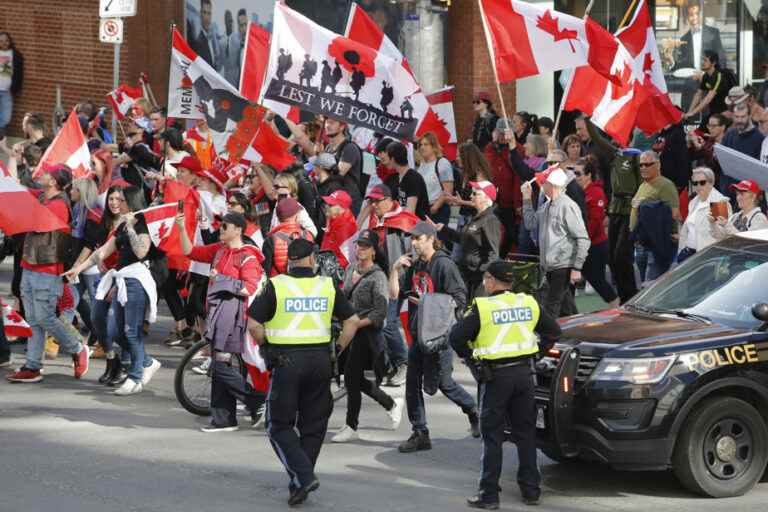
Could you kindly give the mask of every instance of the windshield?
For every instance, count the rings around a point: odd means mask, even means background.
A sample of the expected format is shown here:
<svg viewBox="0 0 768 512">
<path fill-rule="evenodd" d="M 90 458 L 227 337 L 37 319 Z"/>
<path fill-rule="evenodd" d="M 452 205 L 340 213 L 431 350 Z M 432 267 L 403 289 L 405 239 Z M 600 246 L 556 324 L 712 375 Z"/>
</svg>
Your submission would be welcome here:
<svg viewBox="0 0 768 512">
<path fill-rule="evenodd" d="M 762 323 L 751 314 L 751 309 L 754 304 L 768 301 L 768 255 L 736 248 L 717 246 L 712 246 L 689 258 L 686 262 L 658 280 L 631 300 L 627 305 L 636 305 L 647 308 L 663 310 L 676 310 L 707 317 L 713 321 L 737 328 L 746 329 L 755 329 Z"/>
</svg>

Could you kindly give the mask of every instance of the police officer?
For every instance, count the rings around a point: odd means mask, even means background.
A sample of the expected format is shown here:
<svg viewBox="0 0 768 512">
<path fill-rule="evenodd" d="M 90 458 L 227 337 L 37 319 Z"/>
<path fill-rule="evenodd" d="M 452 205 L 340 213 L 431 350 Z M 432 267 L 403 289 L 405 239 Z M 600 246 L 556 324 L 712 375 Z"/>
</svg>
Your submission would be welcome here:
<svg viewBox="0 0 768 512">
<path fill-rule="evenodd" d="M 557 321 L 543 309 L 531 295 L 513 293 L 514 269 L 511 263 L 499 260 L 491 263 L 483 276 L 483 284 L 489 296 L 475 299 L 465 315 L 453 328 L 450 335 L 451 345 L 460 357 L 470 360 L 480 379 L 480 395 L 481 405 L 480 426 L 483 443 L 482 468 L 478 494 L 467 499 L 468 505 L 475 508 L 498 509 L 500 488 L 498 484 L 502 466 L 502 445 L 507 418 L 517 447 L 519 460 L 518 481 L 524 502 L 530 506 L 540 502 L 540 475 L 537 464 L 533 364 L 536 354 L 552 346 L 562 333 Z"/>
<path fill-rule="evenodd" d="M 255 298 L 249 309 L 249 331 L 260 348 L 260 352 L 272 370 L 270 391 L 267 397 L 266 429 L 274 450 L 285 467 L 290 479 L 288 504 L 293 506 L 304 502 L 309 494 L 320 486 L 314 469 L 326 432 L 333 405 L 331 390 L 332 366 L 330 350 L 332 316 L 342 321 L 342 331 L 338 341 L 342 350 L 349 344 L 357 328 L 358 317 L 342 292 L 336 288 L 330 278 L 315 275 L 315 247 L 310 241 L 298 239 L 291 242 L 288 248 L 289 273 L 273 277 L 266 285 L 263 293 Z"/>
</svg>

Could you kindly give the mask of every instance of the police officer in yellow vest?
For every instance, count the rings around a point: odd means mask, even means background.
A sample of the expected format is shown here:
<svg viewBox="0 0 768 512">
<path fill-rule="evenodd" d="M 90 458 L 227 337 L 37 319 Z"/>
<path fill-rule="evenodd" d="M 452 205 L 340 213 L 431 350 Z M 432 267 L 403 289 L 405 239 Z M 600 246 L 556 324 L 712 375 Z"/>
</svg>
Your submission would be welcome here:
<svg viewBox="0 0 768 512">
<path fill-rule="evenodd" d="M 539 352 L 548 348 L 559 338 L 561 331 L 557 321 L 541 307 L 531 295 L 513 293 L 514 268 L 510 262 L 496 261 L 489 264 L 482 280 L 489 297 L 476 298 L 464 317 L 455 325 L 450 334 L 451 345 L 460 357 L 473 360 L 473 364 L 480 367 L 480 427 L 483 443 L 482 468 L 478 494 L 467 499 L 469 507 L 498 510 L 500 488 L 498 484 L 502 466 L 502 446 L 507 419 L 517 446 L 519 463 L 518 482 L 524 503 L 531 505 L 538 504 L 540 499 L 540 474 L 537 466 L 533 363 L 535 357 Z"/>
<path fill-rule="evenodd" d="M 260 351 L 272 371 L 270 389 L 267 399 L 265 426 L 270 440 L 276 453 L 285 467 L 290 479 L 288 504 L 292 506 L 304 502 L 309 494 L 320 486 L 314 470 L 326 432 L 333 405 L 331 390 L 332 368 L 329 343 L 331 339 L 331 319 L 336 316 L 344 325 L 338 343 L 342 350 L 349 344 L 357 328 L 358 317 L 342 292 L 336 288 L 330 278 L 315 275 L 315 246 L 307 240 L 298 239 L 291 242 L 288 248 L 289 273 L 273 277 L 266 285 L 262 294 L 256 297 L 249 308 L 249 331 L 260 347 Z"/>
</svg>

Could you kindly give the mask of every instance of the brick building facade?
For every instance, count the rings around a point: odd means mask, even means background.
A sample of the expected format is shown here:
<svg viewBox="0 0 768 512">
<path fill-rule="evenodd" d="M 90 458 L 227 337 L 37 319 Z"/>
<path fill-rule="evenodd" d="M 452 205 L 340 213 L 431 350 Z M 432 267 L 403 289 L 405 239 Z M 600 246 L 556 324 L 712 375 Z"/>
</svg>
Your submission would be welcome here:
<svg viewBox="0 0 768 512">
<path fill-rule="evenodd" d="M 105 102 L 105 94 L 113 88 L 113 45 L 101 43 L 98 38 L 98 0 L 27 0 L 0 0 L 0 27 L 10 33 L 18 49 L 25 57 L 25 70 L 22 91 L 14 100 L 14 115 L 8 132 L 13 135 L 21 134 L 20 122 L 25 111 L 43 112 L 49 127 L 55 103 L 56 85 L 61 85 L 63 108 L 68 111 L 78 102 L 89 99 L 99 103 Z M 473 93 L 485 89 L 496 99 L 497 94 L 477 5 L 475 1 L 463 0 L 453 4 L 448 14 L 448 82 L 456 86 L 455 111 L 459 140 L 466 140 L 471 134 L 473 115 L 471 102 Z M 183 24 L 184 0 L 138 0 L 138 15 L 125 20 L 124 43 L 121 47 L 120 82 L 135 85 L 141 72 L 147 72 L 158 102 L 165 103 L 170 55 L 169 27 L 171 23 Z M 508 113 L 513 112 L 515 94 L 514 83 L 502 87 Z"/>
</svg>

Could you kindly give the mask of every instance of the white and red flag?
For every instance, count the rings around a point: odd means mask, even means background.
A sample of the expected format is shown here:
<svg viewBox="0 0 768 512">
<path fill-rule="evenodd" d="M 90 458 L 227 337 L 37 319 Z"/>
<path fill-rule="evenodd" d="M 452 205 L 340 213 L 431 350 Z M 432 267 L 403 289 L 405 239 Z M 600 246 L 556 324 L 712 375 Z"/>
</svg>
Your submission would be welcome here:
<svg viewBox="0 0 768 512">
<path fill-rule="evenodd" d="M 412 139 L 422 121 L 417 117 L 411 98 L 420 88 L 406 68 L 400 63 L 367 45 L 332 32 L 317 24 L 281 3 L 275 3 L 270 58 L 261 92 L 261 100 L 273 100 L 378 132 L 399 139 Z"/>
<path fill-rule="evenodd" d="M 11 177 L 0 177 L 0 229 L 7 236 L 28 232 L 46 232 L 66 229 L 70 227 L 46 207 L 40 203 L 36 197 L 31 194 L 27 188 L 23 186 L 15 179 Z"/>
<path fill-rule="evenodd" d="M 66 164 L 73 172 L 73 178 L 83 178 L 91 171 L 90 161 L 90 153 L 85 136 L 81 128 L 77 113 L 73 109 L 61 129 L 43 155 L 33 175 L 34 179 L 41 175 L 44 165 Z"/>
<path fill-rule="evenodd" d="M 115 115 L 117 116 L 117 119 L 122 120 L 130 113 L 131 109 L 138 99 L 143 98 L 143 91 L 141 87 L 133 87 L 123 84 L 121 84 L 118 88 L 107 94 L 107 98 Z"/>
<path fill-rule="evenodd" d="M 447 144 L 443 144 L 443 153 L 449 160 L 454 161 L 457 157 L 457 149 L 458 143 L 456 127 L 453 104 L 454 96 L 454 86 L 449 86 L 427 95 L 427 99 L 430 103 L 431 107 L 450 134 L 450 137 Z"/>
<path fill-rule="evenodd" d="M 149 233 L 151 239 L 154 245 L 159 247 L 162 242 L 169 236 L 174 226 L 175 218 L 178 211 L 178 203 L 168 203 L 148 208 L 142 211 Z"/>
<path fill-rule="evenodd" d="M 504 83 L 520 78 L 590 64 L 600 75 L 609 76 L 617 47 L 615 39 L 609 32 L 588 17 L 582 19 L 556 11 L 543 5 L 516 0 L 479 0 L 484 27 L 493 65 L 499 82 Z"/>
<path fill-rule="evenodd" d="M 270 44 L 270 33 L 256 23 L 249 22 L 240 75 L 240 92 L 243 97 L 255 103 L 259 102 L 263 82 L 269 58 Z M 289 119 L 295 123 L 299 123 L 300 108 L 269 100 L 266 100 L 262 105 L 283 117 Z"/>
<path fill-rule="evenodd" d="M 400 64 L 418 86 L 417 81 L 406 59 L 397 47 L 384 33 L 381 29 L 366 12 L 355 3 L 352 3 L 344 35 L 351 40 L 367 45 L 383 55 Z M 428 132 L 433 132 L 445 151 L 450 143 L 455 141 L 455 128 L 453 134 L 447 124 L 432 107 L 428 97 L 426 97 L 419 87 L 414 93 L 404 99 L 400 106 L 403 116 L 407 112 L 419 121 L 415 134 L 416 139 Z M 448 155 L 449 159 L 454 160 L 456 156 L 452 158 Z"/>
<path fill-rule="evenodd" d="M 7 338 L 32 337 L 32 331 L 29 325 L 21 315 L 9 305 L 4 303 L 3 301 L 0 301 L 0 305 L 2 306 L 2 310 L 4 325 L 4 331 Z"/>
<path fill-rule="evenodd" d="M 245 152 L 243 156 L 247 160 L 264 163 L 279 171 L 284 169 L 294 163 L 295 158 L 289 151 L 292 144 L 277 133 L 267 121 L 261 120 L 258 130 L 251 144 Z"/>
<path fill-rule="evenodd" d="M 569 92 L 564 106 L 564 110 L 578 110 L 590 116 L 593 123 L 623 145 L 628 144 L 633 128 L 638 127 L 650 136 L 666 126 L 681 121 L 682 113 L 672 105 L 668 95 L 646 3 L 642 0 L 630 24 L 618 31 L 616 37 L 620 45 L 612 68 L 614 75 L 620 78 L 619 83 L 609 81 L 587 65 L 575 70 Z"/>
<path fill-rule="evenodd" d="M 179 201 L 183 201 L 183 209 L 185 216 L 185 230 L 193 245 L 202 244 L 197 212 L 202 206 L 201 198 L 197 191 L 179 182 L 170 181 L 165 183 L 164 188 L 163 199 L 166 205 L 171 205 L 176 208 Z M 192 261 L 183 255 L 179 229 L 173 221 L 170 227 L 170 233 L 166 236 L 162 237 L 157 247 L 167 254 L 169 269 L 188 271 L 204 275 L 210 270 L 210 266 L 202 263 Z M 165 216 L 171 211 L 167 209 Z"/>
</svg>

